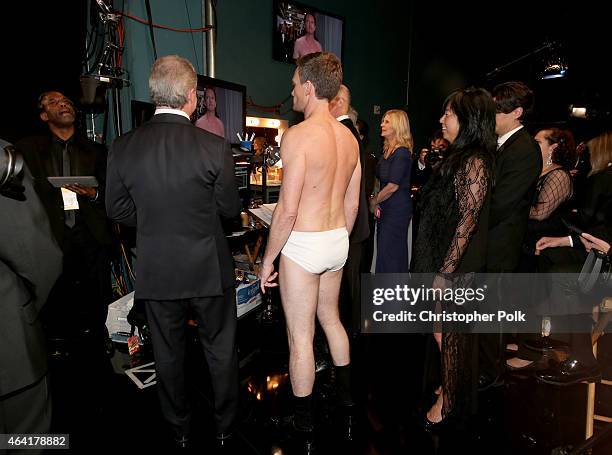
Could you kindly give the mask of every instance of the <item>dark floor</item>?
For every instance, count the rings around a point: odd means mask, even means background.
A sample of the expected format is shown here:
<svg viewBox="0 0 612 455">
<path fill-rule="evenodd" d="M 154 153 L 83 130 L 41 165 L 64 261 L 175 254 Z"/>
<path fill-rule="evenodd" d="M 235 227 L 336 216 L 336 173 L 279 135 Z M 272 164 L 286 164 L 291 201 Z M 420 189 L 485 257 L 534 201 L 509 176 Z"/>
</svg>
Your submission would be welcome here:
<svg viewBox="0 0 612 455">
<path fill-rule="evenodd" d="M 423 356 L 426 337 L 419 335 L 362 336 L 353 346 L 353 377 L 360 411 L 355 441 L 347 443 L 339 435 L 335 425 L 333 374 L 329 368 L 317 373 L 317 445 L 321 454 L 424 454 L 447 453 L 550 454 L 554 447 L 579 442 L 584 436 L 586 386 L 582 384 L 563 388 L 541 385 L 528 376 L 507 377 L 506 385 L 479 395 L 480 412 L 468 428 L 460 431 L 446 430 L 434 437 L 423 431 L 420 424 L 426 403 L 422 384 Z M 127 368 L 150 361 L 147 357 L 132 359 L 119 344 L 110 364 L 101 349 L 94 349 L 87 340 L 78 344 L 62 345 L 52 350 L 51 372 L 54 413 L 53 433 L 70 433 L 70 448 L 79 452 L 92 449 L 128 451 L 132 453 L 160 452 L 166 453 L 172 451 L 172 438 L 162 418 L 157 401 L 155 386 L 140 390 L 123 372 Z M 285 436 L 274 423 L 291 412 L 286 339 L 281 315 L 276 311 L 273 319 L 261 318 L 262 312 L 257 309 L 239 322 L 242 391 L 244 395 L 236 454 L 291 454 L 285 443 Z M 205 364 L 194 337 L 190 346 L 190 379 L 194 414 L 193 441 L 199 453 L 211 453 L 215 431 L 210 410 L 210 395 Z M 612 441 L 594 450 L 594 454 L 612 454 Z M 611 408 L 612 400 L 601 393 L 600 406 Z"/>
</svg>

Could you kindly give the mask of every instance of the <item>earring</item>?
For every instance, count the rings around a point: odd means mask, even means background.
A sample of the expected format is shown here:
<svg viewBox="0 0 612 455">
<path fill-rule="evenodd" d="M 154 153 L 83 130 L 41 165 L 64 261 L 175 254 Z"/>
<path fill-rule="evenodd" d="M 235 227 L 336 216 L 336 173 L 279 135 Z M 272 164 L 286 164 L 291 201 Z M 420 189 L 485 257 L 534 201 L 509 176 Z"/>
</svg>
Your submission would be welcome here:
<svg viewBox="0 0 612 455">
<path fill-rule="evenodd" d="M 549 166 L 551 166 L 553 164 L 552 157 L 552 152 L 550 152 L 549 155 L 547 162 L 546 160 L 546 165 Z"/>
</svg>

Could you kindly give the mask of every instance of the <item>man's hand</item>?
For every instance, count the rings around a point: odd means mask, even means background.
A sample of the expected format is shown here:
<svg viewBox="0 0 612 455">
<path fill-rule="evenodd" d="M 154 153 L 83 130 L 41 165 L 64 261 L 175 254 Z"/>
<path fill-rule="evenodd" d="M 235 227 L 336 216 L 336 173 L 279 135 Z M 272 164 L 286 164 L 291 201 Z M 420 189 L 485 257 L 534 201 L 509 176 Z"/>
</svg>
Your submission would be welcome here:
<svg viewBox="0 0 612 455">
<path fill-rule="evenodd" d="M 65 185 L 64 188 L 74 192 L 79 195 L 87 197 L 91 199 L 95 198 L 97 194 L 97 189 L 93 187 L 79 185 L 81 184 L 75 184 L 69 185 Z"/>
<path fill-rule="evenodd" d="M 370 213 L 375 214 L 378 206 L 377 200 L 376 196 L 372 195 L 371 195 L 368 201 L 369 209 Z"/>
<path fill-rule="evenodd" d="M 603 240 L 599 238 L 593 236 L 587 233 L 583 233 L 580 237 L 581 241 L 585 247 L 585 248 L 589 253 L 593 249 L 601 251 L 607 254 L 610 250 L 610 244 Z"/>
<path fill-rule="evenodd" d="M 569 247 L 570 243 L 569 239 L 566 235 L 566 237 L 543 237 L 538 240 L 536 244 L 535 250 L 535 254 L 539 255 L 541 251 L 547 248 L 560 247 Z"/>
<path fill-rule="evenodd" d="M 418 160 L 421 165 L 421 166 L 426 167 L 425 158 L 428 152 L 428 149 L 424 148 L 420 151 Z"/>
<path fill-rule="evenodd" d="M 259 273 L 260 285 L 262 291 L 265 295 L 266 287 L 277 287 L 278 283 L 274 282 L 279 273 L 274 271 L 274 264 L 268 264 L 262 263 Z"/>
</svg>

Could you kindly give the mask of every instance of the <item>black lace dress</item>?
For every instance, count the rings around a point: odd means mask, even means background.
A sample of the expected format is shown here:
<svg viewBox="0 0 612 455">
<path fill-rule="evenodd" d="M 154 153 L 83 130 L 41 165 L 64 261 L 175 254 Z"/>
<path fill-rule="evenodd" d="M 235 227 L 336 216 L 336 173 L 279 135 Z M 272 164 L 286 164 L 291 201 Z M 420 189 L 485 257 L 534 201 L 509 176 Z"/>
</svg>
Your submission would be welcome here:
<svg viewBox="0 0 612 455">
<path fill-rule="evenodd" d="M 524 243 L 524 250 L 526 254 L 533 255 L 535 250 L 535 244 L 541 237 L 548 236 L 554 237 L 566 235 L 567 228 L 561 219 L 567 219 L 570 212 L 570 200 L 572 196 L 572 180 L 570 174 L 562 168 L 557 168 L 539 177 L 536 188 L 536 194 L 537 198 L 530 212 L 526 236 Z"/>
<path fill-rule="evenodd" d="M 414 250 L 413 273 L 459 273 L 482 272 L 486 264 L 486 248 L 491 178 L 486 159 L 477 153 L 466 159 L 456 174 L 444 176 L 436 170 L 423 190 L 420 206 L 421 216 L 419 231 Z M 472 334 L 453 333 L 445 322 L 442 328 L 441 370 L 441 379 L 444 396 L 443 416 L 455 415 L 459 417 L 469 415 L 473 410 L 477 385 L 477 351 L 475 338 Z"/>
</svg>

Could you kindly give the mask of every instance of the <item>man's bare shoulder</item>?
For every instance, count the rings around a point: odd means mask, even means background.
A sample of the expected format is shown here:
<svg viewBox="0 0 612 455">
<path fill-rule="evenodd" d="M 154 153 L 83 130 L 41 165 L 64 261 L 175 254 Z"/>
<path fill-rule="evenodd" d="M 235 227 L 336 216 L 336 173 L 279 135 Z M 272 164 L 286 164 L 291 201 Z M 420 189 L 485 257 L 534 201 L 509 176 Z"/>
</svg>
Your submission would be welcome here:
<svg viewBox="0 0 612 455">
<path fill-rule="evenodd" d="M 283 134 L 283 141 L 285 141 L 285 136 L 288 135 L 287 140 L 288 144 L 290 143 L 294 144 L 298 142 L 301 144 L 306 143 L 310 144 L 310 143 L 318 141 L 325 133 L 328 127 L 324 120 L 309 118 L 290 128 Z"/>
<path fill-rule="evenodd" d="M 353 144 L 353 143 L 358 146 L 358 143 L 355 137 L 349 128 L 345 125 L 338 121 L 336 121 L 334 127 L 335 129 L 340 138 L 347 141 L 349 143 Z"/>
</svg>

